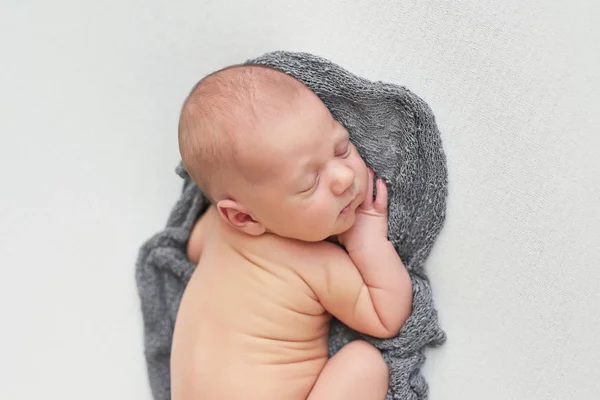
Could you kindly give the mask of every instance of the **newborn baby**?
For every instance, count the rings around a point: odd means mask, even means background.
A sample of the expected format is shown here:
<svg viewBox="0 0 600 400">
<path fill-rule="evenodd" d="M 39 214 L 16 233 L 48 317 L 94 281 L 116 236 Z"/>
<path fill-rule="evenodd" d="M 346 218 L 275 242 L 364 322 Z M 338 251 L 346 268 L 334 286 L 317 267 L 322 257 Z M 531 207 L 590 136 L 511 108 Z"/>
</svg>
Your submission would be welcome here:
<svg viewBox="0 0 600 400">
<path fill-rule="evenodd" d="M 350 141 L 347 130 L 334 119 L 322 101 L 310 89 L 288 75 L 263 66 L 232 66 L 207 76 L 196 85 L 184 103 L 179 124 L 179 143 L 183 163 L 191 177 L 212 203 L 193 228 L 188 245 L 189 259 L 198 263 L 181 300 L 174 332 L 171 359 L 172 400 L 263 399 L 385 399 L 388 387 L 389 371 L 378 349 L 364 341 L 353 341 L 328 360 L 329 325 L 332 315 L 357 331 L 380 338 L 395 337 L 413 309 L 410 277 L 388 237 L 386 182 L 375 177 Z"/>
</svg>

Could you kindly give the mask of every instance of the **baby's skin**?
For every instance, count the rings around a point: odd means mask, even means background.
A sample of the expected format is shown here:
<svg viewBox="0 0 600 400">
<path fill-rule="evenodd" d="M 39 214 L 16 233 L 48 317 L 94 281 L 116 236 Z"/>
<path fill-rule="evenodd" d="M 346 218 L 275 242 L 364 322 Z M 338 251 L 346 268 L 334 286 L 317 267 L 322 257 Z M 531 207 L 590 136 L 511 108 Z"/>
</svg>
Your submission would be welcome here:
<svg viewBox="0 0 600 400">
<path fill-rule="evenodd" d="M 375 337 L 384 338 L 396 336 L 412 310 L 412 291 L 409 275 L 388 237 L 386 184 L 368 168 L 349 139 L 347 130 L 334 119 L 320 99 L 308 89 L 293 97 L 293 107 L 268 120 L 260 130 L 259 139 L 244 145 L 246 168 L 272 171 L 268 180 L 245 186 L 237 182 L 235 195 L 217 198 L 194 226 L 188 244 L 188 256 L 197 266 L 184 292 L 176 320 L 171 357 L 172 400 L 235 399 L 328 399 L 384 399 L 388 389 L 389 371 L 379 351 L 365 341 L 350 342 L 329 360 L 327 351 L 330 319 L 334 316 L 353 329 Z M 286 136 L 268 133 L 286 131 Z"/>
</svg>

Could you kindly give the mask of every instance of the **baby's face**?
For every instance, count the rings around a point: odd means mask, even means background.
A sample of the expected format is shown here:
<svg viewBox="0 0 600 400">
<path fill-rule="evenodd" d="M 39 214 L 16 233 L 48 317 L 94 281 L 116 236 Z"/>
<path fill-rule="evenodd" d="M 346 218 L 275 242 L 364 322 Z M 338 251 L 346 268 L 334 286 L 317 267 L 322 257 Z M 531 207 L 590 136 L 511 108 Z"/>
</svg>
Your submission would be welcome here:
<svg viewBox="0 0 600 400">
<path fill-rule="evenodd" d="M 334 119 L 324 104 L 314 93 L 307 91 L 295 100 L 290 110 L 281 112 L 262 126 L 260 135 L 264 135 L 256 146 L 250 146 L 246 149 L 250 154 L 249 160 L 255 167 L 268 171 L 269 180 L 247 188 L 246 204 L 255 219 L 264 224 L 267 230 L 281 236 L 307 241 L 319 241 L 348 230 L 355 222 L 357 208 L 365 198 L 367 182 L 367 167 L 354 145 L 350 142 L 347 130 Z"/>
</svg>

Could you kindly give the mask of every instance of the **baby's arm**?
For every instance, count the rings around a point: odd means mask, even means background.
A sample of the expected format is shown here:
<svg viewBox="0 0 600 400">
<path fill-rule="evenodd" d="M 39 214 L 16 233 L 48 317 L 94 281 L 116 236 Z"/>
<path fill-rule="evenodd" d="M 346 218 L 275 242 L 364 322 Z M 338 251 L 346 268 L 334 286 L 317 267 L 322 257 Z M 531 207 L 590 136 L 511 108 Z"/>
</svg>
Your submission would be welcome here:
<svg viewBox="0 0 600 400">
<path fill-rule="evenodd" d="M 371 307 L 378 318 L 374 323 L 366 324 L 367 321 L 365 317 L 365 328 L 370 327 L 374 332 L 363 332 L 374 336 L 383 337 L 396 336 L 412 312 L 412 287 L 409 274 L 391 243 L 387 239 L 376 242 L 371 246 L 359 252 L 349 253 L 350 261 L 360 273 L 363 283 L 359 296 L 356 300 L 355 312 L 360 316 L 361 308 L 365 309 L 364 314 L 368 314 Z M 356 330 L 363 331 L 359 325 Z"/>
<path fill-rule="evenodd" d="M 409 275 L 405 267 L 387 236 L 387 190 L 384 181 L 377 182 L 377 197 L 374 202 L 372 198 L 373 188 L 373 175 L 370 171 L 366 200 L 357 211 L 357 220 L 351 229 L 338 237 L 339 242 L 345 247 L 348 253 L 327 243 L 329 249 L 325 266 L 319 273 L 320 277 L 314 280 L 313 290 L 324 308 L 351 328 L 376 337 L 391 337 L 396 335 L 412 311 L 412 289 Z"/>
</svg>

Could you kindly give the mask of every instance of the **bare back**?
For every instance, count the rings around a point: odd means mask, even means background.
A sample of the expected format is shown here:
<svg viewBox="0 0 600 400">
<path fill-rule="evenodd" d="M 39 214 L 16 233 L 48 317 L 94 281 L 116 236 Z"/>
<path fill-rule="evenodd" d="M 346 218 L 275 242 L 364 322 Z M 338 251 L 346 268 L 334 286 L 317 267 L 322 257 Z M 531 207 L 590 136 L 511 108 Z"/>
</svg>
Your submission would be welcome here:
<svg viewBox="0 0 600 400">
<path fill-rule="evenodd" d="M 329 243 L 307 243 L 268 234 L 254 237 L 237 233 L 228 227 L 215 215 L 207 218 L 205 231 L 211 234 L 205 238 L 201 259 L 184 293 L 179 310 L 174 334 L 171 361 L 173 399 L 210 399 L 229 398 L 262 399 L 269 398 L 306 399 L 327 360 L 327 342 L 330 317 L 302 276 L 314 269 L 321 268 L 329 248 L 336 247 Z"/>
</svg>

